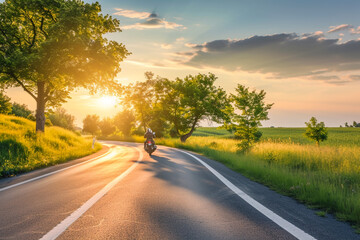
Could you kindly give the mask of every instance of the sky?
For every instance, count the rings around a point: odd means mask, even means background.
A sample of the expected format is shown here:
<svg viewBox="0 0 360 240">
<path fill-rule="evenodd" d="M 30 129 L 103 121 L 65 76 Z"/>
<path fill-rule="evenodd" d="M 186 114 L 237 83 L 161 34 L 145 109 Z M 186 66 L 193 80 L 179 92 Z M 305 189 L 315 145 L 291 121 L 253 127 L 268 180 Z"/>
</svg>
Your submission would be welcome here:
<svg viewBox="0 0 360 240">
<path fill-rule="evenodd" d="M 122 70 L 116 78 L 122 85 L 145 80 L 144 72 L 151 71 L 157 75 L 171 79 L 197 73 L 214 73 L 218 78 L 215 84 L 222 87 L 229 93 L 233 93 L 237 84 L 243 84 L 253 89 L 267 91 L 265 102 L 274 104 L 269 114 L 270 120 L 263 122 L 263 126 L 288 127 L 304 127 L 306 122 L 313 116 L 330 127 L 336 127 L 347 122 L 360 121 L 360 16 L 358 12 L 360 8 L 360 1 L 356 0 L 335 1 L 331 0 L 255 0 L 199 0 L 195 1 L 185 0 L 179 1 L 141 0 L 123 1 L 99 0 L 103 12 L 119 19 L 122 32 L 108 34 L 106 38 L 123 43 L 132 54 L 120 65 Z M 113 116 L 122 109 L 120 105 L 116 105 L 116 99 L 110 97 L 94 96 L 81 89 L 71 94 L 72 98 L 62 106 L 76 118 L 76 124 L 82 127 L 82 120 L 88 114 L 97 114 L 102 117 Z M 20 89 L 8 89 L 7 93 L 14 101 L 27 104 L 31 109 L 35 110 L 35 101 Z M 202 125 L 206 126 L 210 124 L 204 121 Z"/>
</svg>

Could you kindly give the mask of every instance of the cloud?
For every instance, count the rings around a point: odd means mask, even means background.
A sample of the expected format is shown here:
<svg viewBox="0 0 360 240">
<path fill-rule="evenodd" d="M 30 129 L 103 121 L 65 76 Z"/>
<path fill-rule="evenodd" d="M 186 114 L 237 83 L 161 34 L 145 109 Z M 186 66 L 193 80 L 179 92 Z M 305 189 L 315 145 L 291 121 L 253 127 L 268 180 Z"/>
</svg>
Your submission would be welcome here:
<svg viewBox="0 0 360 240">
<path fill-rule="evenodd" d="M 349 78 L 353 81 L 360 81 L 360 75 L 350 75 Z"/>
<path fill-rule="evenodd" d="M 188 44 L 187 46 L 192 48 L 193 56 L 190 58 L 183 58 L 183 64 L 199 68 L 211 67 L 231 71 L 244 71 L 254 73 L 270 74 L 274 78 L 308 77 L 312 76 L 331 75 L 339 75 L 338 73 L 346 71 L 360 70 L 360 41 L 356 40 L 340 43 L 338 39 L 325 39 L 320 35 L 311 34 L 304 37 L 304 35 L 290 34 L 283 33 L 263 36 L 254 36 L 249 38 L 238 40 L 217 40 L 195 45 Z M 323 76 L 320 80 L 328 82 L 338 80 L 335 76 L 331 77 L 332 78 Z M 184 55 L 191 56 L 186 51 Z M 177 56 L 182 56 L 178 52 Z"/>
<path fill-rule="evenodd" d="M 352 28 L 352 26 L 348 24 L 341 24 L 343 25 L 334 26 L 330 26 L 330 30 L 327 32 L 330 33 L 346 30 Z"/>
<path fill-rule="evenodd" d="M 185 41 L 185 38 L 184 37 L 180 37 L 176 39 L 176 43 L 180 43 Z"/>
<path fill-rule="evenodd" d="M 360 34 L 360 25 L 357 29 L 353 28 L 350 29 L 350 33 L 353 34 Z"/>
<path fill-rule="evenodd" d="M 126 11 L 130 11 L 135 13 L 127 14 L 127 16 L 138 16 L 137 18 L 143 19 L 147 19 L 144 22 L 132 24 L 133 25 L 126 25 L 121 28 L 124 29 L 135 29 L 139 30 L 148 29 L 157 29 L 161 28 L 170 29 L 187 29 L 183 25 L 172 22 L 169 22 L 164 19 L 162 19 L 155 13 L 147 13 L 148 15 L 144 14 L 147 12 L 141 12 L 143 13 L 133 11 L 131 10 L 123 10 Z M 121 14 L 116 14 L 119 15 Z M 126 15 L 121 15 L 124 16 Z"/>
<path fill-rule="evenodd" d="M 166 49 L 171 49 L 173 47 L 172 44 L 161 44 L 161 46 L 160 44 L 161 48 Z"/>
<path fill-rule="evenodd" d="M 133 18 L 144 19 L 148 18 L 151 14 L 152 13 L 146 12 L 138 12 L 133 10 L 129 10 L 118 8 L 114 8 L 119 12 L 115 12 L 114 15 L 125 16 L 123 17 Z"/>
</svg>

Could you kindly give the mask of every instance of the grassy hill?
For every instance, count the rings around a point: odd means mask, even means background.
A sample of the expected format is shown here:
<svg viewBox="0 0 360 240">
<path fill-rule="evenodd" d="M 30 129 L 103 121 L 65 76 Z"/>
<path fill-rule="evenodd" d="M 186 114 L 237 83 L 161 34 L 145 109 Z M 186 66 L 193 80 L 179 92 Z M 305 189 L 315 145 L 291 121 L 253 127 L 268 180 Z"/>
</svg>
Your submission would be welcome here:
<svg viewBox="0 0 360 240">
<path fill-rule="evenodd" d="M 92 142 L 70 131 L 57 127 L 47 127 L 44 133 L 35 134 L 35 122 L 23 118 L 0 114 L 0 178 L 14 175 L 18 173 L 25 172 L 38 168 L 56 164 L 88 155 L 101 149 L 101 145 L 97 143 L 93 150 L 91 147 Z"/>
</svg>

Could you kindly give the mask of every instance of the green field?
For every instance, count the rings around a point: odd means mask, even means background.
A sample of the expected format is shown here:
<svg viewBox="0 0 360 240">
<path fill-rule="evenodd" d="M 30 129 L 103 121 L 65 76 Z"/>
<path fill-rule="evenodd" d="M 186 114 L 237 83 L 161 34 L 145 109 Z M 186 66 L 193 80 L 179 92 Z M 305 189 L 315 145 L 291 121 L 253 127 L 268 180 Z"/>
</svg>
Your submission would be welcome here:
<svg viewBox="0 0 360 240">
<path fill-rule="evenodd" d="M 56 164 L 87 155 L 102 149 L 99 143 L 93 150 L 91 147 L 92 142 L 70 131 L 57 127 L 47 127 L 45 133 L 35 133 L 35 122 L 23 118 L 0 114 L 0 178 L 14 175 L 18 173 L 25 172 L 38 168 Z"/>
<path fill-rule="evenodd" d="M 311 145 L 315 143 L 304 137 L 305 128 L 261 128 L 260 130 L 263 134 L 262 141 L 266 141 L 269 140 L 273 142 L 291 142 L 300 144 L 304 145 L 309 143 Z M 328 140 L 322 143 L 320 145 L 329 146 L 360 146 L 360 128 L 339 128 L 328 128 L 329 133 L 328 136 Z M 193 136 L 201 136 L 223 138 L 233 138 L 233 134 L 224 129 L 220 129 L 213 127 L 200 127 L 194 132 Z"/>
<path fill-rule="evenodd" d="M 311 207 L 319 209 L 319 213 L 332 213 L 339 219 L 351 222 L 360 230 L 360 128 L 329 128 L 329 139 L 318 147 L 303 136 L 305 128 L 262 128 L 263 136 L 261 141 L 246 155 L 240 155 L 236 153 L 238 142 L 225 129 L 207 128 L 198 128 L 185 144 L 176 139 L 165 138 L 155 139 L 157 144 L 186 149 L 200 153 L 210 158 L 221 162 L 230 168 L 241 173 L 251 179 L 260 182 L 281 193 L 295 198 Z M 143 142 L 143 136 L 134 136 L 130 138 L 124 139 L 119 136 L 112 136 L 111 140 L 119 140 Z"/>
</svg>

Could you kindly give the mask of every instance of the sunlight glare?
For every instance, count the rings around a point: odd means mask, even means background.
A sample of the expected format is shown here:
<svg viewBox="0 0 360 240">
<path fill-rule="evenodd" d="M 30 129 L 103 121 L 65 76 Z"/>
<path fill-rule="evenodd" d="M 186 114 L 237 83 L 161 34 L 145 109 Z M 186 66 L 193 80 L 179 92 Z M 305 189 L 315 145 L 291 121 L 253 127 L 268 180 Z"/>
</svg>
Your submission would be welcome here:
<svg viewBox="0 0 360 240">
<path fill-rule="evenodd" d="M 108 108 L 115 107 L 115 106 L 117 103 L 117 98 L 114 96 L 104 96 L 97 99 L 97 105 L 103 108 L 105 107 Z"/>
</svg>

